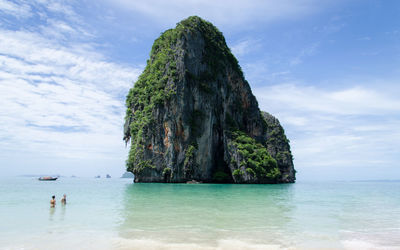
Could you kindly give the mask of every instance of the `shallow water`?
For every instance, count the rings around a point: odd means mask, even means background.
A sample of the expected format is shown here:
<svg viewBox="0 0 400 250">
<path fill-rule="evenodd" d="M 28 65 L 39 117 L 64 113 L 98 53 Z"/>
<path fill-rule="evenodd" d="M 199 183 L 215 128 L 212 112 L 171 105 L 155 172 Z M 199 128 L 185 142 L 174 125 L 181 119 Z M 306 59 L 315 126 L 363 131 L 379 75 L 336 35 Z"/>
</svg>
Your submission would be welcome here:
<svg viewBox="0 0 400 250">
<path fill-rule="evenodd" d="M 15 178 L 0 179 L 0 248 L 7 249 L 201 249 L 400 249 L 400 182 L 329 182 L 325 183 L 301 182 L 294 184 L 272 185 L 196 184 L 133 184 L 131 179 L 105 179 L 61 178 L 54 182 L 40 182 L 34 178 L 19 177 Z M 57 204 L 55 209 L 50 208 L 50 196 L 56 195 Z M 60 200 L 63 193 L 67 194 L 67 206 L 61 206 Z"/>
</svg>

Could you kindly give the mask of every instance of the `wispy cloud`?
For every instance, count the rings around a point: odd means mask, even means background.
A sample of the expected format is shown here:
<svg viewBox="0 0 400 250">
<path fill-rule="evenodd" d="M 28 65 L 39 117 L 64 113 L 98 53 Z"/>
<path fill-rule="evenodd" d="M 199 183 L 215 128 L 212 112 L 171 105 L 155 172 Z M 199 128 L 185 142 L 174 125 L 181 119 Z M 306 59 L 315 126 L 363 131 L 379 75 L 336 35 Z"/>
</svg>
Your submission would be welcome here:
<svg viewBox="0 0 400 250">
<path fill-rule="evenodd" d="M 320 1 L 312 0 L 298 0 L 294 1 L 286 0 L 277 1 L 269 0 L 260 0 L 242 1 L 236 0 L 232 1 L 224 0 L 219 1 L 205 0 L 201 1 L 195 0 L 174 0 L 166 2 L 161 0 L 138 1 L 118 0 L 112 0 L 112 4 L 117 5 L 126 9 L 150 18 L 157 21 L 162 21 L 175 22 L 191 15 L 199 15 L 218 24 L 229 25 L 243 25 L 249 21 L 270 22 L 278 20 L 283 20 L 292 19 L 313 13 L 334 3 L 334 1 L 326 1 L 322 4 Z"/>
<path fill-rule="evenodd" d="M 261 48 L 260 41 L 256 39 L 242 39 L 244 40 L 240 40 L 231 46 L 231 50 L 234 55 L 239 57 L 250 53 L 256 51 Z"/>
<path fill-rule="evenodd" d="M 357 40 L 366 41 L 370 41 L 372 38 L 368 36 L 364 36 L 366 37 L 361 37 Z"/>
<path fill-rule="evenodd" d="M 14 16 L 18 18 L 26 18 L 31 16 L 32 15 L 31 11 L 31 7 L 27 4 L 22 2 L 16 3 L 15 3 L 11 1 L 4 0 L 0 0 L 0 13 L 2 12 L 3 14 L 10 15 Z"/>
<path fill-rule="evenodd" d="M 0 165 L 18 160 L 24 166 L 35 157 L 37 164 L 43 165 L 44 159 L 51 157 L 62 162 L 72 158 L 88 162 L 98 158 L 100 162 L 117 163 L 122 172 L 126 153 L 121 138 L 125 95 L 143 67 L 124 64 L 116 60 L 138 60 L 138 64 L 145 62 L 144 54 L 157 34 L 165 27 L 172 27 L 178 21 L 191 15 L 198 15 L 212 22 L 226 32 L 228 40 L 233 41 L 232 51 L 238 58 L 262 109 L 272 113 L 281 120 L 291 141 L 299 176 L 306 172 L 324 171 L 328 173 L 358 171 L 351 176 L 358 176 L 364 168 L 371 168 L 366 174 L 385 172 L 387 177 L 397 170 L 392 165 L 399 161 L 400 135 L 400 110 L 398 81 L 348 81 L 337 84 L 313 82 L 323 78 L 328 82 L 338 78 L 334 73 L 318 74 L 322 69 L 319 65 L 299 73 L 297 66 L 313 56 L 313 61 L 322 62 L 331 59 L 332 53 L 347 53 L 337 46 L 351 42 L 342 31 L 358 31 L 366 27 L 352 24 L 352 18 L 346 18 L 346 11 L 333 12 L 326 10 L 345 1 L 292 0 L 274 1 L 253 0 L 249 1 L 173 0 L 168 2 L 159 0 L 140 1 L 108 0 L 97 2 L 87 2 L 85 8 L 77 1 L 40 0 L 36 1 L 16 0 L 0 2 Z M 288 25 L 290 20 L 299 20 L 324 11 L 328 14 L 325 21 L 307 19 L 310 24 Z M 374 39 L 378 35 L 371 30 L 365 33 L 356 32 L 349 39 L 356 43 L 356 38 L 369 37 L 376 43 L 383 39 Z M 395 27 L 388 27 L 386 37 L 394 39 L 400 34 Z M 366 50 L 374 52 L 386 47 L 395 52 L 397 47 L 382 43 L 380 47 Z M 331 72 L 356 73 L 344 66 Z M 249 30 L 257 30 L 257 40 L 249 36 Z M 350 66 L 369 67 L 360 61 Z M 132 40 L 132 35 L 139 41 L 133 46 L 128 41 Z M 296 34 L 290 37 L 278 35 L 286 32 Z M 358 42 L 367 45 L 372 43 L 366 39 Z M 339 54 L 337 64 L 344 63 Z M 393 73 L 394 63 L 387 67 Z M 283 24 L 270 29 L 275 23 Z M 378 56 L 386 55 L 383 50 Z M 375 75 L 376 80 L 384 78 Z"/>
<path fill-rule="evenodd" d="M 300 111 L 311 112 L 319 112 L 328 114 L 349 115 L 373 115 L 396 114 L 400 112 L 400 100 L 392 93 L 381 92 L 376 89 L 354 86 L 349 88 L 332 91 L 323 90 L 310 86 L 298 86 L 295 84 L 282 84 L 265 88 L 263 92 L 266 95 L 260 94 L 258 98 L 262 99 L 269 100 L 271 105 L 282 102 L 289 105 L 293 109 Z"/>
<path fill-rule="evenodd" d="M 312 56 L 316 53 L 320 43 L 316 42 L 304 48 L 293 58 L 289 61 L 289 64 L 293 66 L 293 65 L 297 65 L 302 63 L 305 58 L 308 57 Z"/>
<path fill-rule="evenodd" d="M 389 89 L 353 86 L 334 90 L 330 90 L 293 83 L 254 89 L 262 110 L 267 110 L 276 115 L 281 121 L 289 134 L 297 166 L 301 169 L 324 169 L 336 177 L 338 176 L 333 173 L 334 169 L 345 169 L 339 171 L 359 171 L 359 176 L 352 174 L 354 178 L 375 178 L 367 175 L 373 172 L 362 172 L 363 168 L 370 167 L 375 167 L 377 172 L 390 165 L 396 160 L 400 143 L 400 119 L 398 115 L 400 111 L 400 102 L 397 97 L 400 90 L 394 86 Z M 309 179 L 312 171 L 307 171 Z"/>
<path fill-rule="evenodd" d="M 118 158 L 125 159 L 121 134 L 124 112 L 124 96 L 140 72 L 141 69 L 113 62 L 97 51 L 93 44 L 89 42 L 80 43 L 79 39 L 65 40 L 64 34 L 69 37 L 76 35 L 75 33 L 86 29 L 77 23 L 47 17 L 37 28 L 13 30 L 0 28 L 0 128 L 0 146 L 2 158 L 7 158 L 10 154 L 17 155 L 26 155 L 49 156 L 63 158 L 98 159 L 102 158 L 113 159 Z M 45 1 L 43 8 L 50 8 L 54 11 L 62 12 L 74 16 L 72 8 L 67 6 Z M 13 13 L 17 15 L 26 15 L 26 13 Z"/>
</svg>

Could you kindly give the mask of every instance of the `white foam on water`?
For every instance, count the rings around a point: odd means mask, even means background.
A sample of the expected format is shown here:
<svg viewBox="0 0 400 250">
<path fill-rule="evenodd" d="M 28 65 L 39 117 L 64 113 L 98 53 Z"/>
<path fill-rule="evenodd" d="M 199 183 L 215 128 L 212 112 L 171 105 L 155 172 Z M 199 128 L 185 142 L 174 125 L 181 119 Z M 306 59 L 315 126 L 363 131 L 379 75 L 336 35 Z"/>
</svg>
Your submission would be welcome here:
<svg viewBox="0 0 400 250">
<path fill-rule="evenodd" d="M 327 249 L 333 250 L 335 249 L 358 250 L 400 250 L 400 246 L 386 246 L 357 239 L 347 240 L 341 241 L 341 247 L 320 246 L 316 247 L 311 245 L 307 246 L 293 246 L 287 247 L 271 244 L 263 244 L 237 239 L 223 239 L 212 242 L 190 243 L 185 243 L 167 242 L 154 239 L 145 238 L 139 239 L 128 239 L 117 236 L 91 232 L 81 232 L 76 234 L 44 236 L 46 235 L 37 236 L 27 239 L 22 242 L 0 246 L 0 249 L 8 250 L 55 249 L 93 249 L 106 250 L 110 249 L 115 250 L 128 250 L 132 249 L 137 250 L 185 250 L 189 249 L 198 250 L 295 250 L 316 249 L 320 250 Z"/>
<path fill-rule="evenodd" d="M 82 231 L 73 233 L 50 233 L 33 235 L 29 237 L 25 237 L 20 239 L 11 239 L 5 244 L 0 244 L 0 249 L 9 250 L 34 250 L 38 249 L 45 250 L 55 249 L 66 250 L 73 249 L 120 250 L 128 250 L 132 249 L 139 250 L 185 250 L 189 249 L 198 250 L 270 250 L 291 249 L 293 248 L 283 248 L 277 245 L 262 244 L 235 239 L 223 239 L 215 241 L 205 242 L 171 242 L 148 238 L 136 239 L 129 239 L 103 232 L 87 231 Z"/>
<path fill-rule="evenodd" d="M 240 249 L 249 250 L 262 250 L 260 249 L 274 250 L 285 249 L 278 245 L 268 244 L 260 244 L 243 241 L 234 239 L 223 239 L 225 240 L 220 240 L 218 241 L 218 245 L 216 249 L 221 250 L 229 250 L 227 249 L 234 250 L 242 250 Z"/>
<path fill-rule="evenodd" d="M 386 246 L 374 244 L 374 243 L 356 239 L 351 239 L 353 240 L 346 240 L 342 241 L 343 248 L 347 250 L 400 250 L 400 246 Z"/>
<path fill-rule="evenodd" d="M 52 250 L 56 249 L 58 250 L 81 249 L 95 249 L 102 250 L 113 249 L 110 239 L 111 235 L 107 233 L 103 233 L 95 231 L 79 231 L 81 232 L 69 233 L 56 233 L 52 232 L 43 234 L 32 235 L 28 237 L 24 236 L 20 238 L 9 239 L 8 241 L 0 245 L 0 249 L 15 250 L 19 249 L 28 250 L 34 250 L 38 249 L 43 250 Z"/>
<path fill-rule="evenodd" d="M 169 250 L 184 250 L 188 249 L 199 250 L 272 250 L 289 249 L 287 248 L 283 248 L 277 245 L 260 244 L 249 242 L 233 239 L 225 239 L 219 240 L 213 245 L 190 243 L 175 243 L 159 241 L 151 239 L 134 239 L 114 238 L 112 245 L 114 249 L 122 250 L 135 249 L 142 250 L 140 249 Z"/>
<path fill-rule="evenodd" d="M 122 250 L 135 249 L 141 250 L 142 249 L 149 249 L 147 250 L 156 249 L 164 250 L 171 249 L 181 250 L 185 249 L 204 250 L 213 249 L 215 248 L 202 246 L 192 243 L 167 243 L 160 241 L 149 239 L 130 239 L 116 238 L 112 240 L 112 245 L 114 249 Z"/>
</svg>

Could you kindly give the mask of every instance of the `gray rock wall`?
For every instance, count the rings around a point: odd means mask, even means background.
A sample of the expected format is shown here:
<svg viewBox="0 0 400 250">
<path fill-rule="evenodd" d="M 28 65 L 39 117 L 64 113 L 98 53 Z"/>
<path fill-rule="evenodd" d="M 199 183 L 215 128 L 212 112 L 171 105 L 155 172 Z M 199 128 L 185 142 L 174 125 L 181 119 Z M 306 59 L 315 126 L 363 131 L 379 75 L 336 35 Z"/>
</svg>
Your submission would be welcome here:
<svg viewBox="0 0 400 250">
<path fill-rule="evenodd" d="M 173 90 L 173 94 L 167 99 L 154 105 L 152 101 L 156 93 L 140 93 L 152 87 L 152 81 L 135 85 L 127 100 L 128 111 L 124 128 L 124 140 L 132 144 L 130 155 L 126 167 L 135 174 L 135 182 L 185 182 L 193 179 L 204 182 L 271 183 L 294 182 L 295 174 L 289 143 L 278 120 L 267 113 L 261 113 L 256 100 L 236 60 L 230 52 L 221 33 L 211 24 L 197 17 L 191 17 L 178 24 L 176 30 L 171 30 L 155 44 L 166 51 L 155 50 L 149 61 L 143 76 L 153 80 L 154 67 L 170 72 L 171 68 L 177 72 L 171 75 L 165 73 L 160 76 L 166 79 L 161 91 Z M 169 55 L 169 60 L 162 60 L 157 57 Z M 177 40 L 167 40 L 169 36 Z M 143 113 L 149 114 L 143 119 Z M 158 65 L 161 60 L 165 65 Z"/>
</svg>

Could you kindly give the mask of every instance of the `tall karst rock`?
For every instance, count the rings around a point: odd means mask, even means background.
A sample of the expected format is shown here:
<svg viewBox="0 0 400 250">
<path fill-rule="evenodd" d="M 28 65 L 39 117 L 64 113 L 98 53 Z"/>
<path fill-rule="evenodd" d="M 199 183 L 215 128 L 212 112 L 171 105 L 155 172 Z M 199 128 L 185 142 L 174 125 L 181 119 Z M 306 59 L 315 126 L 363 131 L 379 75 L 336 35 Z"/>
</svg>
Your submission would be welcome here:
<svg viewBox="0 0 400 250">
<path fill-rule="evenodd" d="M 290 183 L 295 181 L 295 172 L 289 143 L 278 120 L 269 114 L 259 110 L 257 101 L 244 77 L 238 62 L 229 49 L 221 32 L 210 23 L 194 15 L 178 23 L 175 29 L 167 30 L 154 42 L 147 65 L 132 89 L 130 89 L 126 102 L 127 109 L 124 130 L 124 141 L 132 142 L 127 163 L 127 170 L 135 173 L 135 182 L 184 182 L 192 179 L 205 182 L 234 183 Z"/>
</svg>

